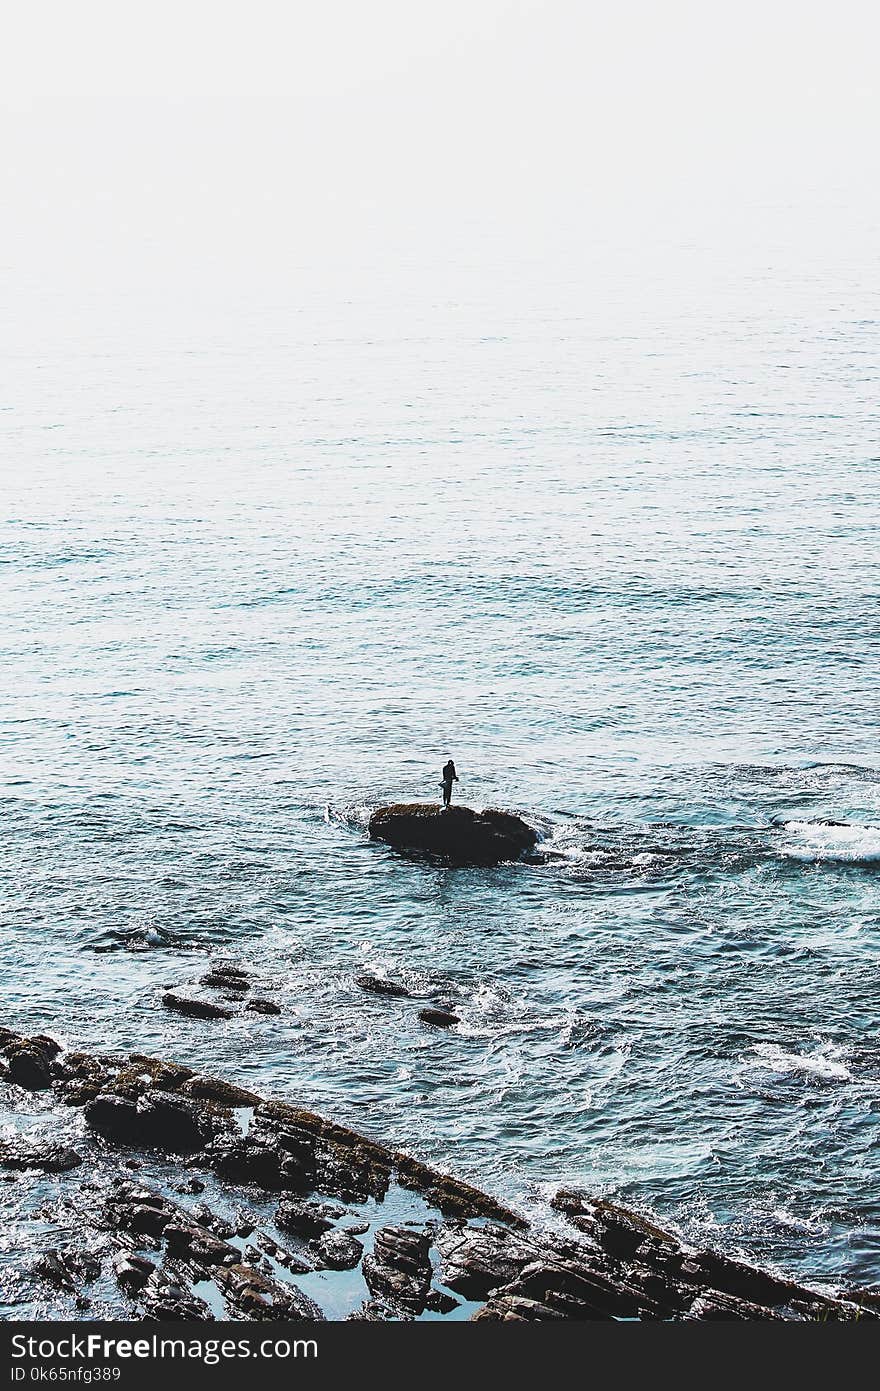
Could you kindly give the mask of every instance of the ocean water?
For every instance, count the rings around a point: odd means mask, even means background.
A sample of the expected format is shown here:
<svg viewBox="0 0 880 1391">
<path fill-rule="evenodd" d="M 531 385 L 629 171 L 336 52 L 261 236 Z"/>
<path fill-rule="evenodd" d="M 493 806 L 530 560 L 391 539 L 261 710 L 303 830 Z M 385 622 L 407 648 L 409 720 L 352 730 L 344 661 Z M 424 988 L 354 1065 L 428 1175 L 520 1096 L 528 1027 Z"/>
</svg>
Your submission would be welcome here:
<svg viewBox="0 0 880 1391">
<path fill-rule="evenodd" d="M 120 302 L 60 311 L 46 286 L 19 304 L 3 349 L 0 633 L 3 655 L 0 940 L 4 1024 L 96 1049 L 138 1049 L 191 1063 L 325 1112 L 543 1213 L 555 1185 L 576 1184 L 655 1213 L 695 1240 L 749 1253 L 805 1277 L 880 1282 L 880 760 L 877 712 L 880 483 L 877 258 L 788 265 L 783 255 L 730 270 L 689 251 L 673 269 L 621 260 L 607 277 L 529 266 L 513 272 L 392 270 L 347 287 L 216 304 Z M 454 757 L 460 801 L 519 809 L 543 834 L 535 861 L 485 870 L 452 869 L 399 856 L 365 836 L 369 809 L 389 800 L 438 798 L 440 766 Z M 212 1025 L 163 1010 L 162 988 L 194 981 L 216 955 L 262 973 L 285 1012 Z M 364 970 L 404 981 L 415 998 L 378 998 L 354 985 Z M 462 1022 L 448 1033 L 421 1024 L 418 1007 L 449 1002 Z"/>
</svg>

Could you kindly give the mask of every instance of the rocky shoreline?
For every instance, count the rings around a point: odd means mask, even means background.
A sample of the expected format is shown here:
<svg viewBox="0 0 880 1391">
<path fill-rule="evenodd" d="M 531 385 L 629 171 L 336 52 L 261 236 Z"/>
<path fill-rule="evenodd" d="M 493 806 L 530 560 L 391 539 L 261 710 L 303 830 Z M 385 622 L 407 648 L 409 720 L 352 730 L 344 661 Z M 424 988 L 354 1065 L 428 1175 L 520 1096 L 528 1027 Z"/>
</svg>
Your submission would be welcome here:
<svg viewBox="0 0 880 1391">
<path fill-rule="evenodd" d="M 695 1250 L 639 1214 L 579 1192 L 561 1189 L 552 1201 L 568 1230 L 547 1231 L 491 1196 L 410 1156 L 293 1104 L 274 1100 L 179 1064 L 138 1054 L 102 1055 L 66 1050 L 54 1039 L 0 1028 L 0 1048 L 7 1115 L 17 1132 L 0 1143 L 0 1178 L 43 1203 L 33 1215 L 37 1246 L 3 1285 L 5 1317 L 140 1318 L 157 1320 L 268 1319 L 720 1320 L 848 1321 L 880 1318 L 880 1290 L 846 1288 L 818 1291 L 710 1250 Z"/>
</svg>

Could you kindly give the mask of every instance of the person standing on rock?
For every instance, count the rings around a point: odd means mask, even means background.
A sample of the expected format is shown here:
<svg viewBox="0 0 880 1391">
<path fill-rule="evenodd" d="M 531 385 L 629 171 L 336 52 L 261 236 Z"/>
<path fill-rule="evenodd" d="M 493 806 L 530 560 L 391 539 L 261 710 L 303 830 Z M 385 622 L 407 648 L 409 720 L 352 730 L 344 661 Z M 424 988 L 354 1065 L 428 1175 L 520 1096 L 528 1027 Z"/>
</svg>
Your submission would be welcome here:
<svg viewBox="0 0 880 1391">
<path fill-rule="evenodd" d="M 448 808 L 451 804 L 452 786 L 453 781 L 458 781 L 454 763 L 452 759 L 449 759 L 443 768 L 442 773 L 443 802 L 444 808 Z"/>
</svg>

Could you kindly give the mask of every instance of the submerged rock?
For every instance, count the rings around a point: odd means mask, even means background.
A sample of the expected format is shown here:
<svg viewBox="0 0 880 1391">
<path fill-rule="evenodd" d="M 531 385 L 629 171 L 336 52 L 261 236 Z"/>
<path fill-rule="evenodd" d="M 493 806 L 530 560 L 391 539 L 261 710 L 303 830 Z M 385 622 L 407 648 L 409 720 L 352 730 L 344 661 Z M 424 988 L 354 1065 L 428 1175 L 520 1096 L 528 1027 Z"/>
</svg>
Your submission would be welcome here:
<svg viewBox="0 0 880 1391">
<path fill-rule="evenodd" d="M 259 1013 L 265 1015 L 277 1015 L 282 1013 L 281 1005 L 271 999 L 252 997 L 244 1007 L 249 1011 Z"/>
<path fill-rule="evenodd" d="M 228 968 L 215 968 L 200 978 L 200 983 L 209 987 L 233 992 L 246 993 L 250 989 L 249 980 L 242 972 Z"/>
<path fill-rule="evenodd" d="M 220 1019 L 227 1020 L 233 1018 L 233 1011 L 212 1002 L 192 997 L 183 996 L 175 992 L 169 991 L 163 995 L 162 1002 L 165 1007 L 188 1016 L 205 1019 Z"/>
<path fill-rule="evenodd" d="M 452 1027 L 460 1022 L 460 1017 L 449 1011 L 436 1008 L 426 1008 L 419 1011 L 418 1016 L 420 1020 L 438 1027 Z"/>
<path fill-rule="evenodd" d="M 361 990 L 371 993 L 395 997 L 409 997 L 410 993 L 403 985 L 387 979 L 368 974 L 363 974 L 355 977 L 355 983 Z"/>
<path fill-rule="evenodd" d="M 487 809 L 479 813 L 465 806 L 454 806 L 444 809 L 432 804 L 397 804 L 377 809 L 370 818 L 369 834 L 372 839 L 381 840 L 399 849 L 427 852 L 456 865 L 489 866 L 517 858 L 537 843 L 538 834 L 517 815 L 493 809 Z"/>
</svg>

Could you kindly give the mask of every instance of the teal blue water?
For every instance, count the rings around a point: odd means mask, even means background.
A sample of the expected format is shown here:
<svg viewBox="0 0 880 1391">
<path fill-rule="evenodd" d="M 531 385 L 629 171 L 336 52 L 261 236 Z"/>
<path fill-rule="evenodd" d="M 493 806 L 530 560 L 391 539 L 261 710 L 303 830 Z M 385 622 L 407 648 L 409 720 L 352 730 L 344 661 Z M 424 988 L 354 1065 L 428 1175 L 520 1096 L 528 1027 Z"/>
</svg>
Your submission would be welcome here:
<svg viewBox="0 0 880 1391">
<path fill-rule="evenodd" d="M 880 1040 L 880 755 L 878 751 L 878 326 L 867 308 L 877 266 L 839 264 L 788 275 L 783 262 L 735 277 L 597 291 L 561 276 L 486 286 L 466 273 L 417 297 L 285 301 L 131 330 L 124 322 L 9 342 L 3 360 L 4 505 L 0 533 L 0 629 L 4 661 L 0 937 L 4 1024 L 50 1032 L 78 1046 L 159 1052 L 308 1104 L 540 1210 L 556 1183 L 579 1184 L 659 1213 L 694 1239 L 750 1252 L 804 1275 L 880 1281 Z M 452 756 L 463 802 L 518 808 L 543 834 L 539 860 L 478 872 L 408 861 L 365 837 L 368 810 L 387 800 L 436 798 L 441 765 Z M 265 974 L 285 1013 L 207 1025 L 162 1010 L 162 987 L 194 980 L 217 953 Z M 353 983 L 361 971 L 393 974 L 417 999 L 371 997 Z M 461 1025 L 441 1033 L 416 1018 L 428 1000 L 453 1004 Z"/>
</svg>

